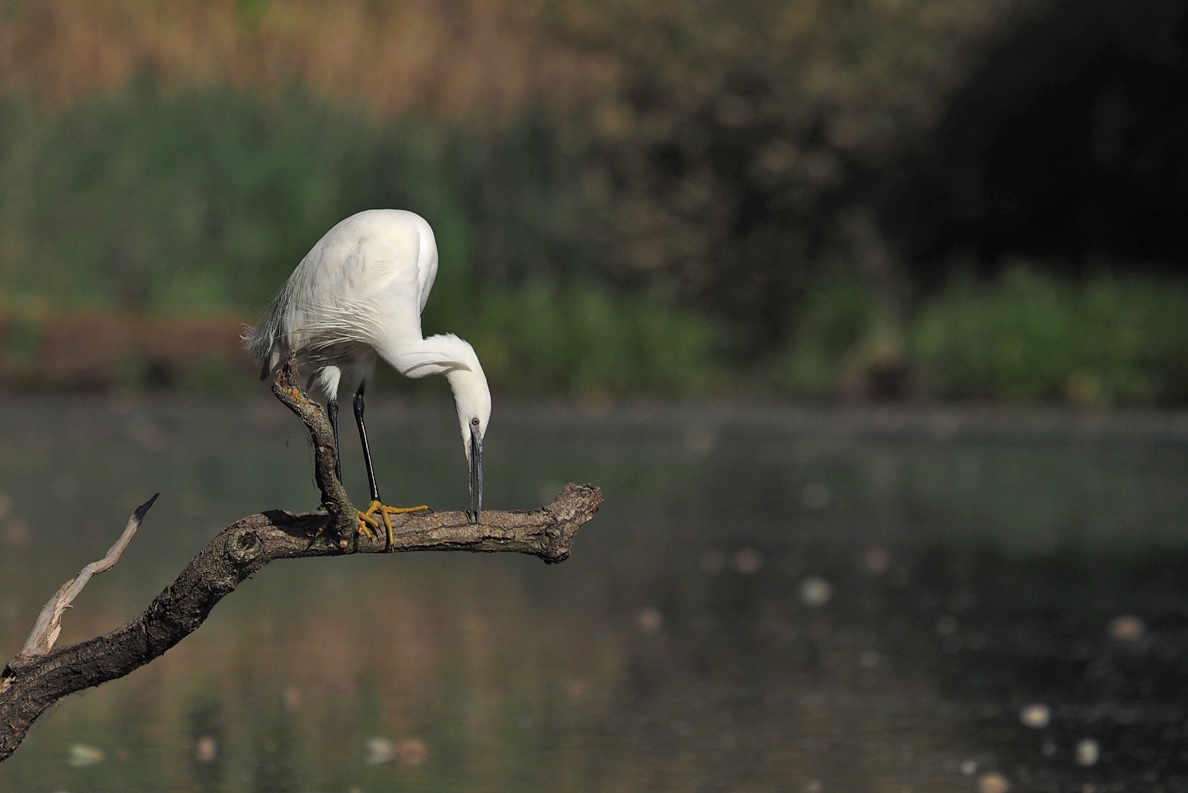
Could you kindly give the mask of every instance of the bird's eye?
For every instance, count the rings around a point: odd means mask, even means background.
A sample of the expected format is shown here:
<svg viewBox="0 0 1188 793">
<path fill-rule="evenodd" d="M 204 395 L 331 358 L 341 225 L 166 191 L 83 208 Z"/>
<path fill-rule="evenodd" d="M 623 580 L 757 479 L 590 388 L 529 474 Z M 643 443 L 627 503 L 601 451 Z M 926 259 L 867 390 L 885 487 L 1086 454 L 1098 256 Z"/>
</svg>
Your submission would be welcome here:
<svg viewBox="0 0 1188 793">
<path fill-rule="evenodd" d="M 476 417 L 471 420 L 472 425 L 477 426 L 481 423 L 480 422 L 479 418 Z"/>
</svg>

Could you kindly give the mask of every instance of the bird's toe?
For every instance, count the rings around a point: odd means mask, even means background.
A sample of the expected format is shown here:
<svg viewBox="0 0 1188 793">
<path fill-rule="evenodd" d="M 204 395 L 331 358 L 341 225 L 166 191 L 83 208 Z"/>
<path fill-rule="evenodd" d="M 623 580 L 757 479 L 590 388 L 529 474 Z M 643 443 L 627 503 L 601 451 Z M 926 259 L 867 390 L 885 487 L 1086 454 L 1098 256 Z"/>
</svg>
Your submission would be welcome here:
<svg viewBox="0 0 1188 793">
<path fill-rule="evenodd" d="M 412 507 L 404 507 L 404 508 L 382 505 L 382 510 L 388 514 L 403 514 L 421 511 L 425 511 L 429 509 L 427 505 L 423 505 Z"/>
</svg>

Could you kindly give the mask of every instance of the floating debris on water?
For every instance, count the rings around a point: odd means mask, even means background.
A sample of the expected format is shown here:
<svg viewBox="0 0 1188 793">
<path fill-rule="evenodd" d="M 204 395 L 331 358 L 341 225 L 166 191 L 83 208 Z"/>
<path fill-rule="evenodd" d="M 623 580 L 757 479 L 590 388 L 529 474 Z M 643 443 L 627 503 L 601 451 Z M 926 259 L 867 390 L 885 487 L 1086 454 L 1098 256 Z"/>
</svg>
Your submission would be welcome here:
<svg viewBox="0 0 1188 793">
<path fill-rule="evenodd" d="M 101 762 L 105 759 L 105 754 L 102 749 L 86 744 L 80 743 L 76 743 L 69 746 L 68 751 L 68 765 L 76 768 L 85 767 L 97 764 Z"/>
<path fill-rule="evenodd" d="M 396 758 L 401 764 L 414 767 L 422 765 L 427 758 L 428 752 L 427 744 L 421 738 L 408 738 L 400 741 L 396 746 L 395 753 Z"/>
<path fill-rule="evenodd" d="M 736 572 L 745 575 L 750 575 L 758 572 L 762 565 L 762 556 L 757 549 L 747 547 L 738 550 L 734 555 L 733 560 L 733 567 Z"/>
<path fill-rule="evenodd" d="M 698 565 L 701 570 L 708 575 L 717 575 L 723 570 L 725 563 L 722 553 L 715 549 L 710 549 L 703 552 L 698 559 Z"/>
<path fill-rule="evenodd" d="M 31 530 L 29 524 L 20 520 L 13 520 L 7 523 L 0 535 L 0 541 L 10 548 L 15 549 L 23 549 L 28 543 L 31 536 Z"/>
<path fill-rule="evenodd" d="M 663 615 L 656 607 L 644 607 L 639 610 L 636 617 L 636 627 L 643 634 L 647 636 L 653 636 L 659 632 L 663 625 Z"/>
<path fill-rule="evenodd" d="M 979 779 L 978 785 L 979 793 L 1005 793 L 1010 790 L 1011 786 L 1010 782 L 1001 774 L 994 772 L 982 775 Z"/>
<path fill-rule="evenodd" d="M 1036 703 L 1026 706 L 1020 713 L 1020 720 L 1023 725 L 1035 729 L 1041 729 L 1047 727 L 1051 720 L 1051 708 L 1045 704 L 1040 703 Z"/>
<path fill-rule="evenodd" d="M 364 750 L 367 764 L 375 766 L 384 764 L 390 762 L 395 755 L 395 744 L 391 741 L 385 738 L 376 736 L 368 739 L 364 746 Z"/>
<path fill-rule="evenodd" d="M 827 580 L 817 577 L 810 577 L 803 581 L 800 588 L 800 597 L 805 604 L 814 607 L 820 607 L 826 605 L 832 598 L 832 587 Z"/>
<path fill-rule="evenodd" d="M 566 687 L 566 691 L 571 700 L 579 701 L 585 698 L 588 692 L 589 688 L 587 681 L 580 678 L 578 678 L 570 681 Z"/>
<path fill-rule="evenodd" d="M 872 547 L 867 550 L 864 555 L 863 562 L 864 566 L 868 573 L 876 577 L 882 575 L 889 567 L 891 560 L 890 553 L 885 549 L 881 547 Z"/>
<path fill-rule="evenodd" d="M 1077 744 L 1075 752 L 1076 760 L 1079 765 L 1087 767 L 1095 765 L 1099 758 L 1099 747 L 1097 742 L 1092 739 L 1083 739 Z"/>
<path fill-rule="evenodd" d="M 150 418 L 140 414 L 136 414 L 129 421 L 127 427 L 128 436 L 147 450 L 158 450 L 164 447 L 164 437 L 154 421 Z"/>
<path fill-rule="evenodd" d="M 211 736 L 200 736 L 195 743 L 195 758 L 198 762 L 206 764 L 213 762 L 217 758 L 218 750 L 218 745 L 216 739 Z"/>
<path fill-rule="evenodd" d="M 1146 626 L 1142 619 L 1134 615 L 1121 615 L 1114 618 L 1109 624 L 1109 635 L 1117 641 L 1135 641 L 1140 639 L 1146 634 Z"/>
</svg>

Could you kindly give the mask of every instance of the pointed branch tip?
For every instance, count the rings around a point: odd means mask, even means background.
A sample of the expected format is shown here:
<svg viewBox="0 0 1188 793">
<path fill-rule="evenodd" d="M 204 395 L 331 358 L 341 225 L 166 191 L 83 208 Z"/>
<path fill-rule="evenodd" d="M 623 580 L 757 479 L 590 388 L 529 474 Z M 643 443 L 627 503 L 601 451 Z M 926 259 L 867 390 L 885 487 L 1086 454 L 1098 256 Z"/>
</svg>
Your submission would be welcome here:
<svg viewBox="0 0 1188 793">
<path fill-rule="evenodd" d="M 133 517 L 138 523 L 142 521 L 144 517 L 160 495 L 159 491 L 153 495 L 149 500 L 137 507 L 133 514 Z"/>
</svg>

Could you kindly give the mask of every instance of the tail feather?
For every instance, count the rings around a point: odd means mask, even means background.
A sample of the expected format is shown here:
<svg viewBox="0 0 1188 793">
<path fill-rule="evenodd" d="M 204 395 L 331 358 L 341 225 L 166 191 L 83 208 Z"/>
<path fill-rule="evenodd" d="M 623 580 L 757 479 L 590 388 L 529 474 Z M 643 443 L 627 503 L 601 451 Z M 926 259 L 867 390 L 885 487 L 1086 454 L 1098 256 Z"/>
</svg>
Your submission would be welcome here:
<svg viewBox="0 0 1188 793">
<path fill-rule="evenodd" d="M 277 346 L 279 341 L 281 320 L 281 306 L 284 296 L 284 289 L 281 294 L 274 300 L 265 314 L 255 326 L 247 329 L 241 338 L 247 351 L 261 366 L 260 380 L 265 380 L 273 369 L 279 356 Z"/>
</svg>

